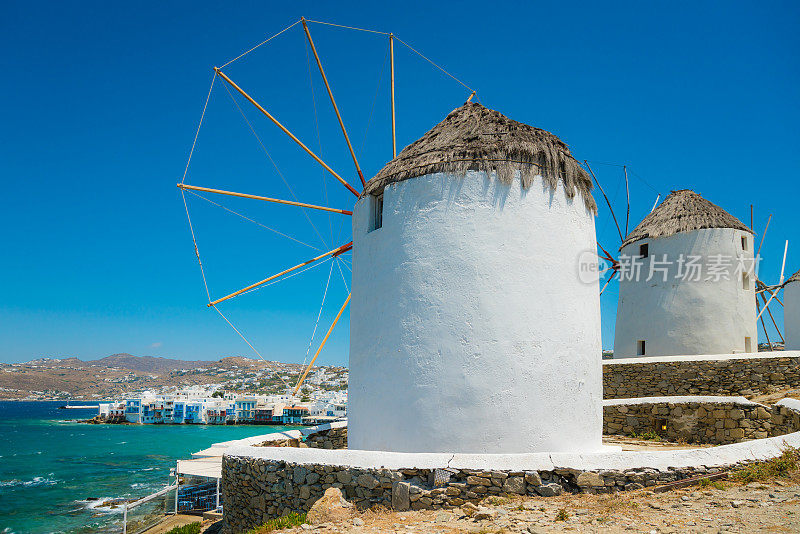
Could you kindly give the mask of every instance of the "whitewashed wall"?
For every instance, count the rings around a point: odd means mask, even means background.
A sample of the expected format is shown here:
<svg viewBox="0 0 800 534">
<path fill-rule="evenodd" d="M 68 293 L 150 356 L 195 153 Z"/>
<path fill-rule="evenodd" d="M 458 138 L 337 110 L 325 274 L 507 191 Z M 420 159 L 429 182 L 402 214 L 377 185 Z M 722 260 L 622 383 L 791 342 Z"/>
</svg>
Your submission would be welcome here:
<svg viewBox="0 0 800 534">
<path fill-rule="evenodd" d="M 783 295 L 784 311 L 785 346 L 786 350 L 800 350 L 800 282 L 792 282 L 785 287 Z M 770 310 L 774 309 L 771 302 Z"/>
<path fill-rule="evenodd" d="M 646 356 L 718 354 L 745 352 L 745 337 L 751 337 L 751 352 L 757 352 L 757 339 L 754 276 L 750 276 L 749 289 L 743 289 L 741 274 L 735 272 L 737 261 L 727 271 L 728 280 L 706 280 L 709 257 L 716 255 L 734 258 L 744 254 L 749 268 L 753 255 L 753 234 L 739 230 L 713 228 L 681 233 L 661 238 L 640 240 L 623 247 L 620 256 L 638 256 L 640 244 L 649 243 L 649 257 L 645 261 L 639 281 L 620 281 L 614 348 L 614 358 L 637 356 L 637 341 L 645 340 Z M 679 269 L 677 261 L 682 253 L 685 257 L 696 255 L 702 256 L 703 271 L 700 281 L 687 281 L 676 279 Z M 666 283 L 661 274 L 656 273 L 648 282 L 650 260 L 662 261 L 665 254 L 672 264 L 668 266 Z M 742 251 L 741 236 L 747 237 L 747 250 Z"/>
<path fill-rule="evenodd" d="M 353 261 L 349 398 L 349 449 L 409 452 L 514 453 L 545 451 L 596 451 L 601 449 L 602 401 L 600 314 L 597 282 L 585 284 L 578 280 L 578 257 L 582 251 L 595 251 L 594 217 L 579 196 L 569 202 L 562 189 L 552 192 L 538 181 L 526 191 L 517 179 L 510 187 L 477 171 L 461 177 L 437 173 L 396 183 L 384 189 L 383 227 L 368 233 L 371 199 L 360 199 L 353 215 Z"/>
</svg>

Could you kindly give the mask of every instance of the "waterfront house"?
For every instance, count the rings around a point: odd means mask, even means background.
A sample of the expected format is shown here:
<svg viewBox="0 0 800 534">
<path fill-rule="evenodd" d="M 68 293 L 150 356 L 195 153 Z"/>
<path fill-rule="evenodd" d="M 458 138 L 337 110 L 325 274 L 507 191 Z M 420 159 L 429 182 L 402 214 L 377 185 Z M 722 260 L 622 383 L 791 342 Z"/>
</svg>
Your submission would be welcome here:
<svg viewBox="0 0 800 534">
<path fill-rule="evenodd" d="M 305 406 L 292 405 L 283 408 L 282 417 L 282 422 L 285 424 L 301 424 L 304 422 L 304 418 L 309 415 L 309 408 Z"/>
</svg>

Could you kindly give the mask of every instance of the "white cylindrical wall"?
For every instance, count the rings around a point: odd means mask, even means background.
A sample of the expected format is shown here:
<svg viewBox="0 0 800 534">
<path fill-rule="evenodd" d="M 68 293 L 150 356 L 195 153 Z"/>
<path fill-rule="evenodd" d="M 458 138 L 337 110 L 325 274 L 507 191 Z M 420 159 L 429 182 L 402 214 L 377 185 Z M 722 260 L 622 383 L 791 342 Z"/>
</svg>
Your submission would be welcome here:
<svg viewBox="0 0 800 534">
<path fill-rule="evenodd" d="M 784 289 L 783 296 L 784 310 L 785 350 L 800 350 L 800 282 L 791 282 Z M 772 302 L 770 305 L 772 310 Z"/>
<path fill-rule="evenodd" d="M 757 338 L 754 276 L 750 273 L 745 290 L 739 261 L 745 270 L 752 270 L 753 252 L 753 235 L 745 231 L 726 228 L 710 228 L 678 233 L 668 237 L 640 240 L 621 248 L 620 261 L 639 256 L 641 245 L 647 244 L 649 257 L 637 261 L 642 264 L 640 276 L 620 277 L 619 295 L 614 344 L 614 358 L 639 356 L 639 342 L 644 340 L 645 356 L 720 354 L 739 352 L 757 352 Z M 688 263 L 680 264 L 680 257 L 684 262 L 695 261 L 701 265 L 700 280 L 688 275 Z M 724 265 L 722 277 L 709 270 L 711 265 Z M 666 281 L 662 272 L 654 269 L 666 267 Z M 652 279 L 650 273 L 651 264 L 654 268 Z"/>
<path fill-rule="evenodd" d="M 349 448 L 407 452 L 512 453 L 551 451 L 596 451 L 602 448 L 602 383 L 598 283 L 582 283 L 577 275 L 580 253 L 595 250 L 594 216 L 579 195 L 569 201 L 561 187 L 552 192 L 538 179 L 527 191 L 517 179 L 509 186 L 481 172 L 470 171 L 463 177 L 437 173 L 390 184 L 383 193 L 382 228 L 370 231 L 374 198 L 362 198 L 354 210 L 348 429 Z"/>
</svg>

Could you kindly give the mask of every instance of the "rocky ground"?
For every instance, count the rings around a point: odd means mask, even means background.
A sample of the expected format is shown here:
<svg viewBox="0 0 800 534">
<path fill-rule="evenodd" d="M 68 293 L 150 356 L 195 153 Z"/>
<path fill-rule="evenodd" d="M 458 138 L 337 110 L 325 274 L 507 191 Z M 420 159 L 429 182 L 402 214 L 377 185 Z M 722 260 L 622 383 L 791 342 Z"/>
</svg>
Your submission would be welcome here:
<svg viewBox="0 0 800 534">
<path fill-rule="evenodd" d="M 422 511 L 396 512 L 377 510 L 364 512 L 347 518 L 320 524 L 309 524 L 272 532 L 313 532 L 323 534 L 335 532 L 362 533 L 444 533 L 471 532 L 484 534 L 497 533 L 538 533 L 562 531 L 590 532 L 701 533 L 800 532 L 800 479 L 790 479 L 748 483 L 714 482 L 702 487 L 697 486 L 660 493 L 644 490 L 606 495 L 566 495 L 548 498 L 517 497 L 513 498 L 490 497 L 476 507 L 470 505 L 450 511 Z"/>
</svg>

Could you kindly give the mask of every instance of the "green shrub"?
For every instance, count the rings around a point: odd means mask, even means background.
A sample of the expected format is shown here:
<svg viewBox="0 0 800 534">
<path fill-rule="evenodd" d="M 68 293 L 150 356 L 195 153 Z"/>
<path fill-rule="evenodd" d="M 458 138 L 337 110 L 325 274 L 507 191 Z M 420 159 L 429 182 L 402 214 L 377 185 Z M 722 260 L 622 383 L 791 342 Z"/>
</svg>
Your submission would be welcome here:
<svg viewBox="0 0 800 534">
<path fill-rule="evenodd" d="M 285 516 L 273 519 L 272 519 L 260 526 L 250 530 L 245 534 L 264 534 L 283 529 L 303 525 L 306 521 L 307 513 L 299 514 L 292 512 Z"/>
<path fill-rule="evenodd" d="M 555 521 L 566 521 L 570 518 L 566 510 L 562 508 L 558 512 L 555 518 Z"/>
<path fill-rule="evenodd" d="M 663 437 L 658 434 L 653 430 L 649 430 L 642 433 L 638 433 L 634 432 L 630 434 L 632 438 L 659 442 L 664 441 Z"/>
<path fill-rule="evenodd" d="M 786 446 L 780 456 L 772 459 L 751 463 L 734 472 L 732 476 L 736 480 L 745 483 L 770 480 L 776 478 L 788 478 L 792 472 L 798 469 L 798 465 L 800 462 L 800 449 L 788 446 Z"/>
<path fill-rule="evenodd" d="M 201 522 L 194 522 L 186 525 L 175 527 L 168 531 L 167 534 L 199 534 L 201 530 Z"/>
</svg>

